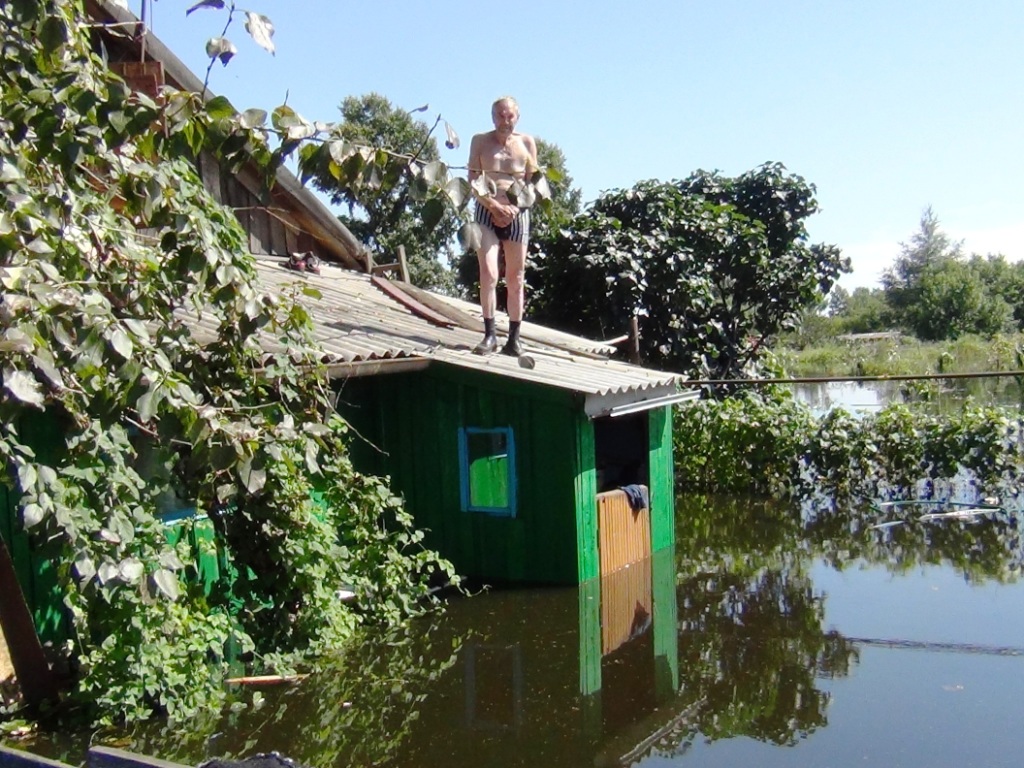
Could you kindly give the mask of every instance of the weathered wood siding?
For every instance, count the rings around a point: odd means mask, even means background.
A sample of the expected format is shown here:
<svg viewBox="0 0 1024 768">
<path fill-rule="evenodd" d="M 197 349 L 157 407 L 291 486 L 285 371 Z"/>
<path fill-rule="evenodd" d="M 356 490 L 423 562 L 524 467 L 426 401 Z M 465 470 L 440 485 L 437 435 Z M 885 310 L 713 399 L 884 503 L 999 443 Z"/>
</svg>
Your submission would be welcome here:
<svg viewBox="0 0 1024 768">
<path fill-rule="evenodd" d="M 427 544 L 449 558 L 463 575 L 494 582 L 576 583 L 598 575 L 592 427 L 567 392 L 436 365 L 428 371 L 349 380 L 340 389 L 341 410 L 358 431 L 384 452 L 380 453 L 355 438 L 353 460 L 364 470 L 392 476 L 394 490 L 402 494 L 419 527 L 427 529 Z M 458 433 L 461 427 L 512 427 L 516 448 L 517 508 L 514 519 L 461 511 Z"/>
</svg>

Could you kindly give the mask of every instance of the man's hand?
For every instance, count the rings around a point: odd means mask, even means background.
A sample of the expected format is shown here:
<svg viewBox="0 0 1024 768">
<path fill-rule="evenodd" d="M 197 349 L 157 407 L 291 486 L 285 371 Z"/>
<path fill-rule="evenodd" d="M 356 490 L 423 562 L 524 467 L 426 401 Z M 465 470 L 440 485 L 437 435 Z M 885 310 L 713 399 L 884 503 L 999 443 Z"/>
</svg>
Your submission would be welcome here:
<svg viewBox="0 0 1024 768">
<path fill-rule="evenodd" d="M 491 207 L 491 218 L 495 226 L 500 227 L 508 227 L 517 215 L 519 211 L 517 207 L 510 204 L 496 203 Z"/>
</svg>

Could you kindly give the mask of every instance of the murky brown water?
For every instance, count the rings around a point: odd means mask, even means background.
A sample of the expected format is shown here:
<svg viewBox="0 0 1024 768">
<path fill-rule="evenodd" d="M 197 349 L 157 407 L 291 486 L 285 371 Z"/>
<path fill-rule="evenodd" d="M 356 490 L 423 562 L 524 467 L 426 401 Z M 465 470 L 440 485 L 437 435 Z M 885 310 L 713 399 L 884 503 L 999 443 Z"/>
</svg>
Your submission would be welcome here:
<svg viewBox="0 0 1024 768">
<path fill-rule="evenodd" d="M 96 734 L 92 738 L 191 765 L 214 756 L 243 756 L 274 749 L 311 766 L 387 765 L 429 768 L 540 766 L 905 766 L 1019 766 L 1024 754 L 1024 589 L 1019 580 L 1024 559 L 1016 512 L 921 520 L 921 509 L 907 510 L 900 525 L 877 528 L 878 513 L 871 509 L 803 509 L 741 499 L 689 497 L 678 500 L 678 548 L 604 581 L 577 588 L 496 592 L 454 601 L 444 615 L 420 622 L 408 633 L 369 640 L 338 659 L 331 669 L 293 686 L 266 688 L 259 707 L 191 723 L 150 725 L 128 734 Z M 55 734 L 31 747 L 74 762 L 81 760 L 88 736 Z"/>
</svg>

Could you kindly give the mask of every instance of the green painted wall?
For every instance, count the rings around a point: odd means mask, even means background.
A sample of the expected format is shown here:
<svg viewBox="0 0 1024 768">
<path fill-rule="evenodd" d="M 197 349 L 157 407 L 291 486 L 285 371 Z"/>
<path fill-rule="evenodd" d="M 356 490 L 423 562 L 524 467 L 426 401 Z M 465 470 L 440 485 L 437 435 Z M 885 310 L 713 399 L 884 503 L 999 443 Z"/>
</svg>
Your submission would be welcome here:
<svg viewBox="0 0 1024 768">
<path fill-rule="evenodd" d="M 70 628 L 63 606 L 63 595 L 57 581 L 57 566 L 62 553 L 59 541 L 49 542 L 42 541 L 22 529 L 19 514 L 19 494 L 9 488 L 6 482 L 0 482 L 0 531 L 9 549 L 20 584 L 42 642 L 61 642 L 69 636 Z M 64 445 L 60 424 L 46 414 L 20 420 L 18 426 L 20 437 L 33 448 L 40 461 L 53 463 L 53 458 Z M 7 478 L 8 482 L 13 483 L 13 478 Z"/>
<path fill-rule="evenodd" d="M 392 477 L 393 487 L 402 494 L 418 525 L 427 529 L 427 543 L 452 561 L 461 574 L 486 580 L 516 582 L 582 583 L 600 576 L 596 501 L 597 487 L 594 425 L 584 414 L 581 402 L 562 390 L 436 364 L 428 370 L 338 381 L 339 409 L 353 427 L 352 458 L 359 470 Z M 458 442 L 458 430 L 463 427 L 491 428 L 512 427 L 516 446 L 517 514 L 514 519 L 461 512 Z M 652 551 L 674 544 L 674 496 L 670 408 L 658 408 L 649 413 L 649 462 L 651 501 Z"/>
<path fill-rule="evenodd" d="M 595 437 L 593 423 L 580 411 L 575 418 L 575 448 L 573 478 L 577 502 L 576 515 L 576 526 L 578 561 L 577 579 L 580 583 L 600 577 L 600 564 L 597 503 L 597 480 L 595 460 Z"/>
<path fill-rule="evenodd" d="M 672 435 L 672 406 L 649 410 L 648 432 L 650 444 L 649 463 L 651 531 L 651 541 L 652 553 L 675 544 L 674 499 L 674 473 Z"/>
<path fill-rule="evenodd" d="M 391 476 L 394 488 L 403 495 L 419 526 L 427 529 L 426 542 L 452 561 L 462 575 L 493 581 L 553 583 L 576 583 L 596 564 L 596 533 L 584 536 L 585 558 L 578 559 L 577 518 L 594 518 L 593 431 L 568 392 L 436 364 L 427 371 L 340 381 L 339 410 L 369 443 L 354 438 L 352 460 L 362 470 Z M 459 427 L 512 427 L 516 446 L 517 506 L 515 519 L 461 511 L 458 442 Z M 582 509 L 577 506 L 578 491 L 587 491 Z"/>
</svg>

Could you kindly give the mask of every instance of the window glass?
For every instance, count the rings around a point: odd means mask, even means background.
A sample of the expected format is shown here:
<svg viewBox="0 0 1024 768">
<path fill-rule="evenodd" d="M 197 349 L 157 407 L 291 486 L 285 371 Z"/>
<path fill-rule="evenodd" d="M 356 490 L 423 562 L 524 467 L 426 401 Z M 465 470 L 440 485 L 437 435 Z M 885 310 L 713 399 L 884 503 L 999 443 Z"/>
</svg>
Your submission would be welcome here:
<svg viewBox="0 0 1024 768">
<path fill-rule="evenodd" d="M 478 511 L 501 515 L 514 516 L 515 477 L 514 447 L 511 428 L 486 429 L 466 428 L 460 431 L 460 443 L 463 507 L 465 511 Z"/>
</svg>

